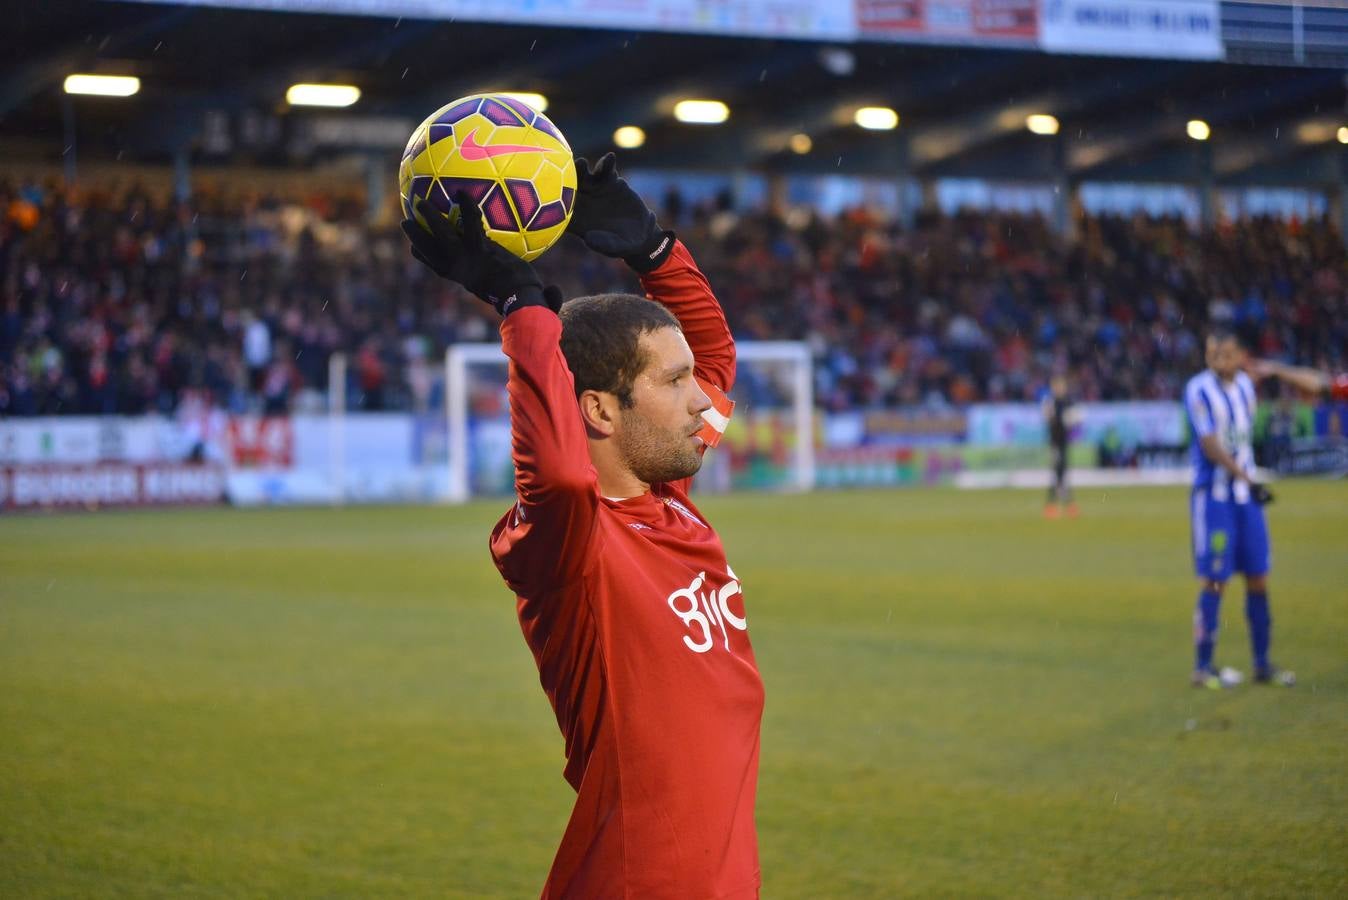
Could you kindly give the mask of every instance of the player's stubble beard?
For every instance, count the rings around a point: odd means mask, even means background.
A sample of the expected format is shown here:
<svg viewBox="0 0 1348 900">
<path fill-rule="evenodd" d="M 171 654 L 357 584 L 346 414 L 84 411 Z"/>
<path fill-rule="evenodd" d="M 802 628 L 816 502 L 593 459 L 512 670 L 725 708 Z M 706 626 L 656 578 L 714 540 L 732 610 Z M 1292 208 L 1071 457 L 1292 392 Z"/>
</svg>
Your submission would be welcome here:
<svg viewBox="0 0 1348 900">
<path fill-rule="evenodd" d="M 700 469 L 703 460 L 696 443 L 689 439 L 689 432 L 697 423 L 691 422 L 682 430 L 661 427 L 637 411 L 634 406 L 622 410 L 622 426 L 616 435 L 618 446 L 623 460 L 632 474 L 648 485 L 673 481 L 692 476 Z"/>
</svg>

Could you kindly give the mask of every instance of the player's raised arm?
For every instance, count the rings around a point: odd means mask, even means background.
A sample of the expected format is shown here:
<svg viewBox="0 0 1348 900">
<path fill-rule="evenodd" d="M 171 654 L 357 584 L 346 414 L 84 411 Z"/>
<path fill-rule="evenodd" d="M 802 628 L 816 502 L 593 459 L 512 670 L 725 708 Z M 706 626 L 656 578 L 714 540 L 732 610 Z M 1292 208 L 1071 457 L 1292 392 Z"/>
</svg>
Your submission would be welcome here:
<svg viewBox="0 0 1348 900">
<path fill-rule="evenodd" d="M 630 185 L 617 174 L 615 156 L 609 152 L 592 167 L 583 158 L 577 160 L 578 193 L 569 231 L 578 235 L 590 249 L 607 256 L 624 259 L 639 275 L 649 297 L 665 305 L 676 316 L 695 359 L 695 371 L 701 381 L 723 393 L 731 390 L 735 375 L 735 350 L 731 333 L 720 305 L 686 247 L 671 232 L 660 227 L 654 214 Z"/>
<path fill-rule="evenodd" d="M 554 288 L 544 289 L 532 266 L 485 237 L 479 207 L 462 194 L 455 199 L 461 211 L 461 234 L 423 200 L 416 206 L 429 228 L 407 219 L 403 224 L 415 256 L 441 276 L 459 283 L 502 314 L 502 348 L 509 359 L 508 391 L 511 411 L 512 445 L 518 503 L 505 528 L 521 571 L 504 573 L 513 586 L 524 587 L 524 578 L 554 587 L 577 573 L 570 570 L 586 557 L 582 551 L 592 534 L 597 492 L 583 424 L 575 400 L 572 376 L 560 348 L 561 323 L 556 314 L 562 298 Z"/>
<path fill-rule="evenodd" d="M 1290 366 L 1273 360 L 1255 359 L 1250 362 L 1249 371 L 1254 380 L 1260 381 L 1272 376 L 1306 393 L 1316 394 L 1331 390 L 1334 381 L 1328 373 L 1309 367 Z"/>
</svg>

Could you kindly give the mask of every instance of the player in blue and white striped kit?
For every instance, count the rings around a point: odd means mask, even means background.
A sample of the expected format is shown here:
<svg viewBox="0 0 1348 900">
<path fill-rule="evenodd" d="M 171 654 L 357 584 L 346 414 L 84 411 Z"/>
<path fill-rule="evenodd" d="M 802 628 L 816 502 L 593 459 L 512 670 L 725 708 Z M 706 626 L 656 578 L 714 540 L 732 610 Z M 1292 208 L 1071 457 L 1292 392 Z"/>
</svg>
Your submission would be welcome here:
<svg viewBox="0 0 1348 900">
<path fill-rule="evenodd" d="M 1208 338 L 1206 349 L 1208 369 L 1189 380 L 1185 389 L 1185 405 L 1193 438 L 1191 452 L 1195 473 L 1191 502 L 1193 553 L 1200 591 L 1194 615 L 1195 655 L 1194 685 L 1214 689 L 1232 686 L 1242 679 L 1235 669 L 1216 670 L 1212 662 L 1218 627 L 1220 603 L 1225 584 L 1236 571 L 1243 574 L 1246 586 L 1246 612 L 1254 659 L 1255 681 L 1286 686 L 1296 683 L 1293 673 L 1277 669 L 1268 658 L 1272 622 L 1269 610 L 1267 582 L 1270 569 L 1270 545 L 1263 507 L 1272 497 L 1266 487 L 1254 481 L 1253 426 L 1257 401 L 1253 381 L 1241 368 L 1245 354 L 1234 333 L 1216 332 Z"/>
</svg>

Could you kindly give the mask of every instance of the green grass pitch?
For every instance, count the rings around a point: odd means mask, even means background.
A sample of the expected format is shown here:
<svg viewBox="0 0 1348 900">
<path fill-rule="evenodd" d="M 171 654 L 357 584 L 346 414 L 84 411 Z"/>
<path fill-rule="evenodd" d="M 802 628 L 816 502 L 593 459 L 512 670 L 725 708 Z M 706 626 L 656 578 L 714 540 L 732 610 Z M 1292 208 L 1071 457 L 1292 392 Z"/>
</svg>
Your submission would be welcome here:
<svg viewBox="0 0 1348 900">
<path fill-rule="evenodd" d="M 745 583 L 750 628 L 767 688 L 758 812 L 765 898 L 1268 896 L 1346 896 L 1348 890 L 1348 482 L 1283 483 L 1273 508 L 1275 657 L 1302 676 L 1294 690 L 1249 686 L 1219 694 L 1188 688 L 1192 599 L 1184 489 L 1083 491 L 1080 521 L 1042 521 L 1037 492 L 885 491 L 702 499 Z M 486 535 L 501 502 L 456 508 L 141 512 L 10 517 L 0 521 L 0 897 L 536 897 L 570 808 L 558 734 L 514 618 L 513 604 L 486 555 Z M 1227 595 L 1218 661 L 1249 669 L 1242 592 L 1235 584 Z"/>
</svg>

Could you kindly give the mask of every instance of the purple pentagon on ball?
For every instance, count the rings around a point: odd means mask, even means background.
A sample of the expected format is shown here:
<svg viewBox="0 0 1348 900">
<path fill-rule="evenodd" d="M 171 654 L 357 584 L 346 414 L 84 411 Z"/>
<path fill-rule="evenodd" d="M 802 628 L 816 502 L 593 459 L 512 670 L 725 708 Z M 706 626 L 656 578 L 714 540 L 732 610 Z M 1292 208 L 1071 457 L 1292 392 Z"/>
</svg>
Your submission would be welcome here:
<svg viewBox="0 0 1348 900">
<path fill-rule="evenodd" d="M 411 144 L 405 151 L 403 156 L 403 160 L 414 158 L 427 149 L 427 131 L 421 131 L 418 136 L 416 141 Z"/>
<path fill-rule="evenodd" d="M 534 120 L 537 116 L 537 112 L 522 102 L 514 98 L 503 96 L 499 98 L 500 102 L 507 105 L 518 114 L 526 124 Z"/>
<path fill-rule="evenodd" d="M 506 185 L 519 215 L 520 221 L 528 222 L 540 206 L 540 201 L 534 186 L 530 181 L 521 179 L 506 179 Z"/>
<path fill-rule="evenodd" d="M 455 105 L 436 118 L 433 125 L 452 125 L 476 111 L 481 103 L 480 98 L 471 98 Z"/>
<path fill-rule="evenodd" d="M 465 192 L 472 201 L 480 203 L 495 183 L 492 179 L 488 179 L 461 177 L 448 177 L 442 176 L 439 180 L 442 188 L 451 200 L 458 192 Z"/>
<path fill-rule="evenodd" d="M 519 228 L 501 185 L 495 185 L 480 204 L 481 210 L 489 228 L 500 231 L 518 232 Z"/>
<path fill-rule="evenodd" d="M 539 114 L 532 123 L 534 128 L 547 134 L 555 138 L 564 146 L 568 146 L 565 140 L 557 129 L 551 123 L 546 117 Z"/>
<path fill-rule="evenodd" d="M 512 109 L 493 99 L 487 99 L 482 102 L 481 112 L 483 116 L 496 125 L 506 125 L 517 126 L 525 124 Z"/>
<path fill-rule="evenodd" d="M 540 230 L 555 226 L 565 221 L 567 213 L 561 201 L 554 201 L 542 207 L 528 226 L 530 230 Z"/>
</svg>

